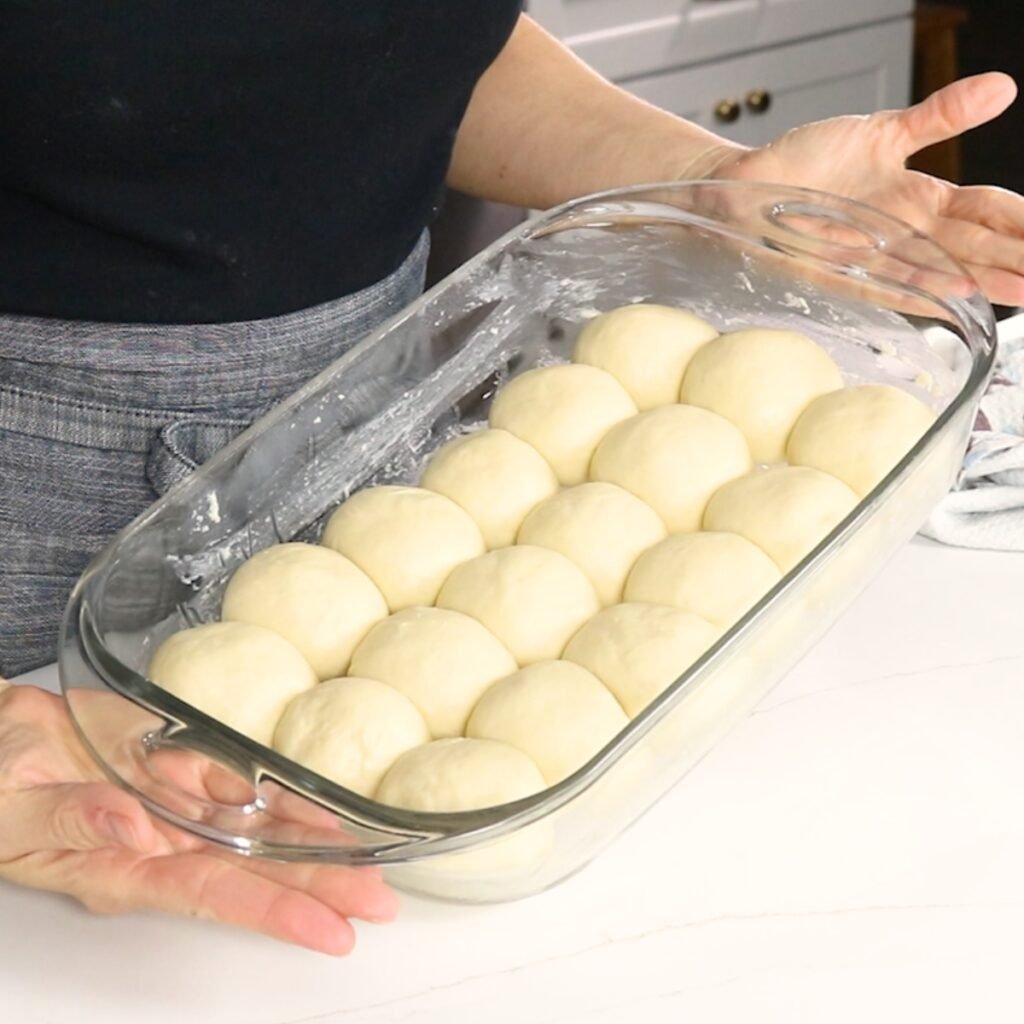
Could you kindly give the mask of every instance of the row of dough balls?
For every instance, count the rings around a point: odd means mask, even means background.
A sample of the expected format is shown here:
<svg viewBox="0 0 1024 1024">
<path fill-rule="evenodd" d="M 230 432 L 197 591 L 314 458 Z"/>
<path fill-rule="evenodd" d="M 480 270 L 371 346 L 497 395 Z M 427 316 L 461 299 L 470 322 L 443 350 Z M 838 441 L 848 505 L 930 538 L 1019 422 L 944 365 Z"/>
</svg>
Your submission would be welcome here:
<svg viewBox="0 0 1024 1024">
<path fill-rule="evenodd" d="M 224 595 L 223 622 L 178 634 L 160 649 L 149 670 L 154 680 L 218 719 L 356 791 L 419 810 L 455 810 L 514 800 L 566 776 L 587 760 L 701 653 L 831 529 L 915 441 L 932 416 L 905 392 L 883 387 L 847 388 L 826 353 L 801 335 L 783 331 L 746 331 L 720 336 L 692 315 L 663 307 L 631 306 L 597 318 L 580 334 L 572 364 L 529 371 L 506 386 L 492 404 L 490 428 L 450 442 L 429 463 L 419 487 L 377 487 L 353 496 L 331 516 L 320 547 L 287 543 L 261 552 L 238 570 Z M 807 465 L 754 470 L 754 464 L 788 456 Z M 837 442 L 859 428 L 859 445 L 837 453 Z M 839 481 L 844 468 L 854 490 Z"/>
</svg>

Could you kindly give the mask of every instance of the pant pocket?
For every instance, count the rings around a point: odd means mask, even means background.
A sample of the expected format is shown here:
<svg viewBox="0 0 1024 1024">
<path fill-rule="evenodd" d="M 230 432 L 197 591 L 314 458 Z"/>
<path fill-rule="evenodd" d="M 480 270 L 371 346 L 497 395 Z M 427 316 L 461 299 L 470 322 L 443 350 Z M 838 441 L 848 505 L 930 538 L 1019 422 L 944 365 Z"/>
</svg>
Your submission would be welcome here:
<svg viewBox="0 0 1024 1024">
<path fill-rule="evenodd" d="M 186 419 L 170 423 L 159 429 L 147 454 L 145 473 L 148 482 L 157 495 L 162 495 L 173 486 L 186 478 L 197 468 L 249 426 L 248 422 L 237 420 Z"/>
<path fill-rule="evenodd" d="M 164 411 L 125 407 L 118 409 L 69 397 L 0 386 L 0 669 L 10 675 L 54 660 L 61 617 L 71 589 L 90 561 L 122 527 L 146 510 L 167 488 L 190 473 L 248 424 L 238 420 L 174 420 Z"/>
</svg>

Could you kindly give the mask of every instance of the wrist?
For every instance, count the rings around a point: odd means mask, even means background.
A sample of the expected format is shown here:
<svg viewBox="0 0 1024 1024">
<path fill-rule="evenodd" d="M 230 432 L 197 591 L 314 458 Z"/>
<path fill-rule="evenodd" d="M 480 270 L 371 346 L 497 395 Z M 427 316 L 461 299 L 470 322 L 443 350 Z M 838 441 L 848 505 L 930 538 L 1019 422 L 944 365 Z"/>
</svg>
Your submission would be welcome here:
<svg viewBox="0 0 1024 1024">
<path fill-rule="evenodd" d="M 730 142 L 716 137 L 710 144 L 675 160 L 671 168 L 671 176 L 665 180 L 682 181 L 692 181 L 714 179 L 723 176 L 726 170 L 751 151 L 751 147 Z"/>
</svg>

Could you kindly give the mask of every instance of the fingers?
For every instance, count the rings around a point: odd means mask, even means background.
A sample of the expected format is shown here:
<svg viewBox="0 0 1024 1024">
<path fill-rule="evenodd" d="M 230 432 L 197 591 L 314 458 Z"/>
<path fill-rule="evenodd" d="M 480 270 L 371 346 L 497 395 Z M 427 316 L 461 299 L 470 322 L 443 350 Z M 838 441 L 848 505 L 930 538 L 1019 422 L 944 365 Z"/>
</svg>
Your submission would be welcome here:
<svg viewBox="0 0 1024 1024">
<path fill-rule="evenodd" d="M 208 822 L 216 826 L 220 808 L 210 807 L 210 803 L 224 805 L 224 810 L 252 803 L 259 797 L 264 802 L 264 810 L 247 818 L 251 826 L 250 835 L 264 841 L 292 845 L 337 847 L 356 842 L 343 832 L 339 820 L 330 812 L 307 799 L 289 792 L 273 782 L 263 782 L 259 793 L 246 781 L 206 756 L 183 750 L 163 749 L 151 755 L 150 764 L 156 773 L 172 784 L 173 788 L 163 791 L 162 798 L 187 818 L 206 813 Z M 182 832 L 160 828 L 178 850 L 195 847 Z"/>
<path fill-rule="evenodd" d="M 968 263 L 967 268 L 975 278 L 982 292 L 993 304 L 1013 307 L 1024 306 L 1024 277 L 1001 269 Z"/>
<path fill-rule="evenodd" d="M 1024 237 L 994 229 L 982 222 L 946 217 L 935 222 L 931 235 L 943 248 L 967 267 L 988 299 L 995 304 L 1014 306 L 1024 303 Z"/>
<path fill-rule="evenodd" d="M 171 828 L 151 821 L 139 801 L 107 782 L 67 781 L 84 778 L 72 762 L 61 765 L 64 745 L 53 737 L 69 724 L 62 703 L 30 687 L 0 688 L 0 875 L 27 886 L 67 893 L 96 911 L 155 910 L 209 918 L 334 955 L 348 953 L 355 938 L 347 914 L 384 921 L 394 917 L 397 903 L 376 872 L 326 866 L 274 864 L 247 860 L 224 852 L 213 854 L 193 850 L 172 853 Z M 190 764 L 182 774 L 198 776 L 221 796 L 236 797 L 234 781 L 214 771 L 209 779 Z"/>
<path fill-rule="evenodd" d="M 76 763 L 73 732 L 62 700 L 33 686 L 13 686 L 0 692 L 0 873 L 13 862 L 37 852 L 81 851 L 112 847 L 151 853 L 167 848 L 139 801 L 110 783 L 89 780 Z"/>
<path fill-rule="evenodd" d="M 343 915 L 322 903 L 313 895 L 292 889 L 223 859 L 201 854 L 183 854 L 143 861 L 132 874 L 127 894 L 136 906 L 208 918 L 335 955 L 344 955 L 352 949 L 355 940 L 354 931 Z"/>
<path fill-rule="evenodd" d="M 1007 236 L 978 223 L 955 219 L 943 219 L 936 224 L 933 234 L 934 239 L 953 256 L 966 263 L 998 269 L 1017 275 L 1024 274 L 1024 239 Z"/>
<path fill-rule="evenodd" d="M 1024 229 L 1024 197 L 1002 189 L 988 186 L 959 187 L 918 173 L 904 171 L 901 207 L 896 212 L 916 225 L 967 268 L 990 302 L 1014 307 L 1024 302 Z M 935 282 L 936 295 L 952 290 L 940 280 Z M 952 294 L 963 294 L 955 287 Z"/>
<path fill-rule="evenodd" d="M 936 92 L 920 103 L 892 115 L 896 146 L 903 159 L 931 145 L 947 140 L 979 126 L 999 116 L 1016 98 L 1017 91 L 1015 83 L 1009 76 L 999 73 L 987 73 L 958 81 Z"/>
<path fill-rule="evenodd" d="M 143 857 L 127 850 L 110 847 L 99 850 L 58 854 L 38 853 L 23 858 L 0 872 L 18 883 L 73 896 L 89 909 L 99 913 L 154 911 L 213 920 L 332 955 L 344 955 L 352 949 L 356 937 L 348 916 L 376 922 L 392 920 L 397 911 L 397 897 L 382 884 L 374 871 L 319 865 L 291 865 L 238 857 L 225 851 L 176 853 L 163 856 Z"/>
<path fill-rule="evenodd" d="M 305 825 L 313 829 L 336 834 L 342 826 L 334 814 L 311 800 L 276 785 L 264 787 L 264 795 L 269 813 L 279 820 Z"/>
<path fill-rule="evenodd" d="M 254 802 L 258 795 L 253 786 L 206 755 L 183 749 L 169 747 L 154 751 L 149 756 L 150 764 L 157 774 L 175 785 L 184 793 L 204 801 L 211 801 L 229 806 L 241 806 Z"/>
<path fill-rule="evenodd" d="M 126 793 L 108 783 L 71 783 L 48 785 L 4 792 L 0 799 L 0 816 L 4 822 L 0 837 L 0 865 L 36 851 L 93 850 L 110 846 L 141 852 L 162 848 L 162 841 L 141 805 Z"/>
<path fill-rule="evenodd" d="M 949 216 L 982 224 L 1001 234 L 1024 238 L 1024 197 L 1005 189 L 989 186 L 962 186 L 951 190 L 946 211 Z"/>
<path fill-rule="evenodd" d="M 94 912 L 156 911 L 213 920 L 331 955 L 346 955 L 353 947 L 356 934 L 344 916 L 309 893 L 293 889 L 246 869 L 249 865 L 199 853 L 187 853 L 141 859 L 123 851 L 105 850 L 99 852 L 69 855 L 50 865 L 45 887 L 72 895 Z"/>
<path fill-rule="evenodd" d="M 280 885 L 307 893 L 344 916 L 374 923 L 393 921 L 399 912 L 398 896 L 383 882 L 379 869 L 303 863 L 284 863 L 252 858 L 244 861 L 244 869 Z M 229 863 L 237 863 L 237 855 L 221 851 L 214 855 L 227 859 Z"/>
</svg>

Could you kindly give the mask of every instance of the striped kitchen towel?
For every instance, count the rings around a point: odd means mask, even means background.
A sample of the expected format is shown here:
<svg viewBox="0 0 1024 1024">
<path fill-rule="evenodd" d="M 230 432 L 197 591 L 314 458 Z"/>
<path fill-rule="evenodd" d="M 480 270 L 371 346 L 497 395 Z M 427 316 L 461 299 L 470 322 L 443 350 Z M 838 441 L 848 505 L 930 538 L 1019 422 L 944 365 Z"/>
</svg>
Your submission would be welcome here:
<svg viewBox="0 0 1024 1024">
<path fill-rule="evenodd" d="M 924 535 L 947 544 L 964 547 L 1024 551 L 1024 315 L 1018 315 L 999 324 L 1000 341 L 997 367 L 990 389 L 984 396 L 958 483 L 935 510 L 922 531 Z"/>
</svg>

